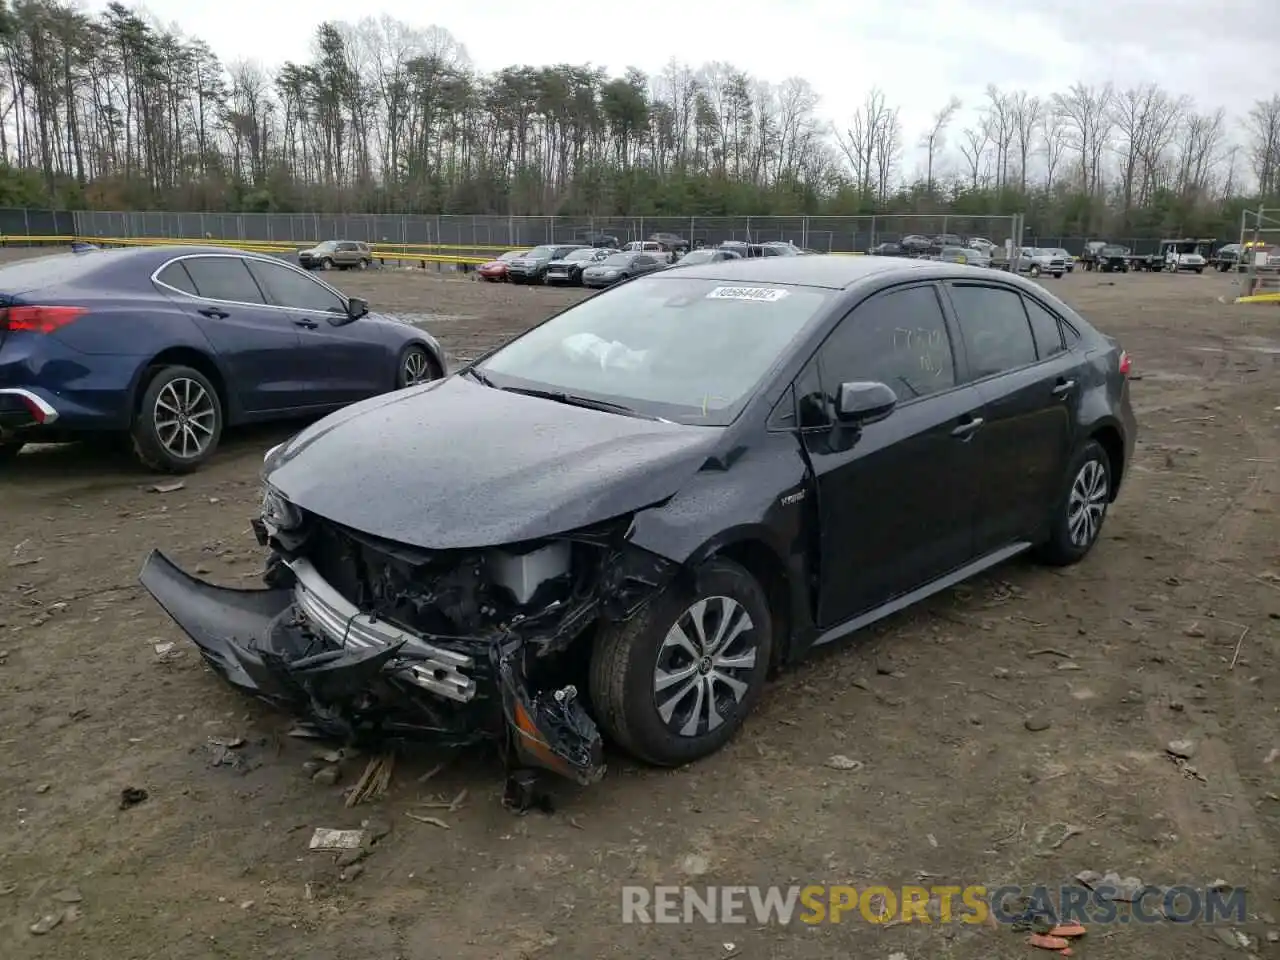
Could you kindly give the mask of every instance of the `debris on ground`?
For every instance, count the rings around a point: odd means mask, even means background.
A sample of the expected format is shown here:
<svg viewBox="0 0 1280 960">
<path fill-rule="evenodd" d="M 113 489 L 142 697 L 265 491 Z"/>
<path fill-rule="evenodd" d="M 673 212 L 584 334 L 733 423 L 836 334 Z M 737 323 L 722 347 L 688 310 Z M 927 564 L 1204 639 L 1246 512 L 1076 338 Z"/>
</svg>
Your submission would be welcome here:
<svg viewBox="0 0 1280 960">
<path fill-rule="evenodd" d="M 206 746 L 210 754 L 210 765 L 214 767 L 225 766 L 242 771 L 246 770 L 246 762 L 239 750 L 245 743 L 244 738 L 236 737 L 215 737 L 207 738 Z"/>
<path fill-rule="evenodd" d="M 537 771 L 529 769 L 519 769 L 509 772 L 504 787 L 502 802 L 504 808 L 521 815 L 535 809 L 548 814 L 554 813 L 554 805 L 549 793 L 544 789 L 539 787 L 539 777 Z"/>
<path fill-rule="evenodd" d="M 148 792 L 144 789 L 132 787 L 126 787 L 121 792 L 119 805 L 119 809 L 126 810 L 145 802 L 149 796 Z"/>
<path fill-rule="evenodd" d="M 43 935 L 47 934 L 61 924 L 64 918 L 63 913 L 49 913 L 43 915 L 30 925 L 28 929 L 34 935 Z"/>
<path fill-rule="evenodd" d="M 179 491 L 185 488 L 185 483 L 181 481 L 171 481 L 173 482 L 160 483 L 154 484 L 147 488 L 148 492 L 163 494 Z"/>
<path fill-rule="evenodd" d="M 1052 724 L 1050 719 L 1046 716 L 1042 714 L 1030 714 L 1024 720 L 1024 726 L 1028 731 L 1035 732 L 1040 732 L 1049 729 Z"/>
<path fill-rule="evenodd" d="M 837 754 L 830 757 L 824 762 L 824 766 L 836 770 L 853 772 L 862 769 L 864 765 L 863 761 L 856 760 L 840 754 Z"/>
<path fill-rule="evenodd" d="M 1122 902 L 1133 903 L 1147 887 L 1143 880 L 1137 877 L 1122 877 L 1116 872 L 1100 874 L 1095 871 L 1085 870 L 1076 874 L 1075 880 L 1092 891 L 1107 890 L 1111 893 L 1111 899 Z"/>
<path fill-rule="evenodd" d="M 1195 755 L 1196 749 L 1196 744 L 1190 740 L 1181 739 L 1170 741 L 1166 746 L 1166 751 L 1172 757 L 1186 760 L 1191 758 Z"/>
<path fill-rule="evenodd" d="M 319 851 L 340 851 L 360 848 L 365 842 L 366 834 L 364 830 L 356 830 L 321 828 L 317 827 L 314 831 L 309 844 L 309 849 Z"/>
<path fill-rule="evenodd" d="M 439 818 L 432 816 L 419 815 L 412 812 L 405 813 L 409 818 L 419 822 L 435 826 L 446 830 L 450 829 L 449 825 Z"/>
<path fill-rule="evenodd" d="M 388 753 L 371 758 L 359 780 L 349 793 L 346 802 L 348 809 L 360 803 L 377 799 L 384 795 L 390 784 L 394 768 L 394 753 Z"/>
</svg>

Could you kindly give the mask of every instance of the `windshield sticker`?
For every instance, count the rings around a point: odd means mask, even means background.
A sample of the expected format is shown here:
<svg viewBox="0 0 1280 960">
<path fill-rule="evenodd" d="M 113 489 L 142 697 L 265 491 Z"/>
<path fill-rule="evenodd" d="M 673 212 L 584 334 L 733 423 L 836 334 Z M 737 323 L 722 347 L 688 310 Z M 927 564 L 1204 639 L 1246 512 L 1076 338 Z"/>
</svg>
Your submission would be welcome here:
<svg viewBox="0 0 1280 960">
<path fill-rule="evenodd" d="M 789 291 L 777 288 L 757 287 L 717 287 L 708 294 L 706 299 L 716 299 L 763 302 L 777 302 L 789 295 Z"/>
</svg>

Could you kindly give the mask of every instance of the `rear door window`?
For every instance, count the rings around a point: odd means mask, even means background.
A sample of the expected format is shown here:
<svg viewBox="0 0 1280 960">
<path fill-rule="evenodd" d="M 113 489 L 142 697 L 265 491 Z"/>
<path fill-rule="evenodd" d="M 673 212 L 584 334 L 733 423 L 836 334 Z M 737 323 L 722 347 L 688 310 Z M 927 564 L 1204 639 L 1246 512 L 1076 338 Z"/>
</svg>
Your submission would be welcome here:
<svg viewBox="0 0 1280 960">
<path fill-rule="evenodd" d="M 981 285 L 950 284 L 949 291 L 966 349 L 972 379 L 981 379 L 1034 363 L 1037 359 L 1036 347 L 1021 294 L 1011 289 Z"/>
<path fill-rule="evenodd" d="M 264 304 L 265 300 L 261 291 L 247 267 L 244 259 L 231 256 L 191 257 L 179 262 L 184 265 L 199 297 L 235 303 Z"/>
</svg>

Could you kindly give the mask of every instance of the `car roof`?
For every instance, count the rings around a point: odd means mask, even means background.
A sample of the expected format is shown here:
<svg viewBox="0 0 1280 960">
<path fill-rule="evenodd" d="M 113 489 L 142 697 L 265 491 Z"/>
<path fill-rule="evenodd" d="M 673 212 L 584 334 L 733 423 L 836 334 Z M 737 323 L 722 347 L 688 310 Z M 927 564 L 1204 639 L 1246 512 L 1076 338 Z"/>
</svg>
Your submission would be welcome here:
<svg viewBox="0 0 1280 960">
<path fill-rule="evenodd" d="M 679 271 L 679 279 L 701 279 L 761 283 L 777 283 L 837 290 L 845 289 L 870 277 L 896 273 L 906 276 L 927 273 L 941 265 L 931 261 L 889 260 L 862 256 L 817 254 L 803 257 L 765 257 L 728 260 L 692 265 Z M 653 276 L 660 279 L 665 274 L 659 273 Z"/>
</svg>

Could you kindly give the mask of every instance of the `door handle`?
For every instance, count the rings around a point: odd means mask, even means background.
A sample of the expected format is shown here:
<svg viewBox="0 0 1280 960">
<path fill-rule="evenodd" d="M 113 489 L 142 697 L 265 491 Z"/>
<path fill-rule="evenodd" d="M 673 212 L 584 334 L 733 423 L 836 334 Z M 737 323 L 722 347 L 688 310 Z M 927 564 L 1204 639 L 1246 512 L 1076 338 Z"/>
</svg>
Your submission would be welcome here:
<svg viewBox="0 0 1280 960">
<path fill-rule="evenodd" d="M 296 319 L 293 321 L 295 325 L 308 329 L 316 329 L 319 324 L 311 319 L 304 318 L 300 319 Z"/>
<path fill-rule="evenodd" d="M 1054 386 L 1052 392 L 1055 397 L 1065 397 L 1073 390 L 1076 385 L 1076 380 L 1066 380 L 1060 382 Z"/>
<path fill-rule="evenodd" d="M 954 428 L 951 432 L 951 436 L 963 439 L 967 439 L 983 425 L 984 419 L 980 417 L 974 417 Z"/>
<path fill-rule="evenodd" d="M 226 319 L 230 314 L 215 307 L 200 308 L 197 312 L 207 317 L 215 319 Z"/>
</svg>

